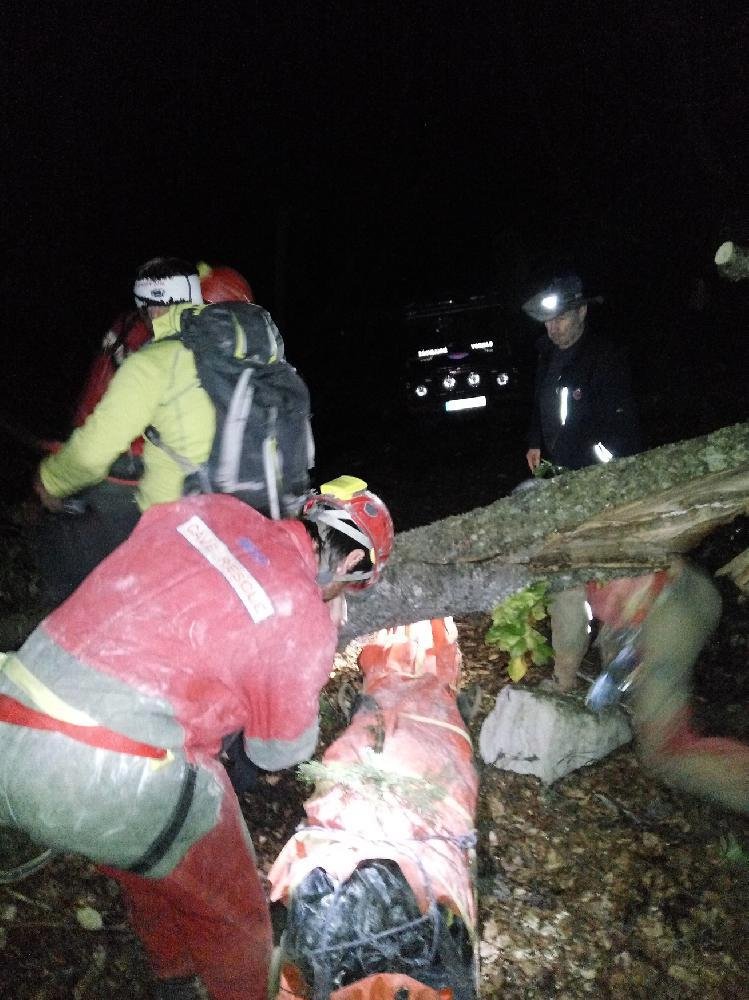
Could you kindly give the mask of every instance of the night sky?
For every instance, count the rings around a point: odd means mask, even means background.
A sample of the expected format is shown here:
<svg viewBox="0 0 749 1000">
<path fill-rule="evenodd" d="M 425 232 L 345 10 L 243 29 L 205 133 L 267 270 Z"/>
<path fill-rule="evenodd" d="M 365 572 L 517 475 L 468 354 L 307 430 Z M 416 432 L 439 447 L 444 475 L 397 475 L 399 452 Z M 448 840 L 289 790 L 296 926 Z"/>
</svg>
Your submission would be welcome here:
<svg viewBox="0 0 749 1000">
<path fill-rule="evenodd" d="M 745 358 L 747 294 L 718 281 L 711 266 L 715 249 L 725 238 L 749 242 L 749 204 L 746 185 L 749 22 L 744 4 L 538 3 L 408 3 L 64 4 L 24 5 L 5 15 L 2 273 L 5 313 L 3 358 L 9 407 L 37 427 L 68 412 L 90 357 L 113 315 L 129 304 L 133 269 L 158 253 L 231 263 L 244 272 L 283 328 L 290 356 L 317 382 L 343 343 L 350 364 L 365 364 L 374 338 L 381 348 L 397 339 L 396 319 L 404 302 L 495 289 L 505 297 L 508 321 L 518 325 L 517 306 L 534 273 L 568 260 L 608 299 L 602 320 L 632 341 L 634 366 L 655 383 L 674 380 L 674 371 L 653 371 L 678 356 L 705 360 L 701 342 L 680 340 L 712 324 L 715 358 Z M 696 324 L 688 314 L 690 291 L 700 275 L 708 280 L 710 306 Z"/>
</svg>

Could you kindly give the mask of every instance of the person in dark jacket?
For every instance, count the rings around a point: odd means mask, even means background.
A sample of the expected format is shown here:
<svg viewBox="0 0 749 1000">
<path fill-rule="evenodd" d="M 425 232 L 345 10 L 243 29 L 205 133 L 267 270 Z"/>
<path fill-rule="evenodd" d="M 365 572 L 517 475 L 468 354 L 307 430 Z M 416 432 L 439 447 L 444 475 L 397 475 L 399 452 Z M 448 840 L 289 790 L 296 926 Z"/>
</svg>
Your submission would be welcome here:
<svg viewBox="0 0 749 1000">
<path fill-rule="evenodd" d="M 601 297 L 586 295 L 578 274 L 568 273 L 554 280 L 523 304 L 522 310 L 534 320 L 544 323 L 548 336 L 540 339 L 534 398 L 526 458 L 531 472 L 535 473 L 543 459 L 563 469 L 574 470 L 636 453 L 640 448 L 638 417 L 630 386 L 629 370 L 622 351 L 587 327 L 588 304 L 602 301 Z M 589 625 L 584 587 L 576 586 L 555 593 L 549 603 L 554 661 L 554 677 L 561 693 L 571 691 L 575 687 L 578 670 L 589 645 Z"/>
<path fill-rule="evenodd" d="M 636 453 L 640 447 L 637 413 L 630 386 L 629 370 L 622 351 L 587 327 L 588 303 L 601 301 L 600 297 L 586 296 L 579 275 L 569 274 L 557 279 L 523 304 L 523 311 L 532 318 L 545 324 L 548 336 L 540 339 L 532 417 L 528 435 L 527 462 L 533 473 L 544 457 L 554 465 L 572 470 Z"/>
</svg>

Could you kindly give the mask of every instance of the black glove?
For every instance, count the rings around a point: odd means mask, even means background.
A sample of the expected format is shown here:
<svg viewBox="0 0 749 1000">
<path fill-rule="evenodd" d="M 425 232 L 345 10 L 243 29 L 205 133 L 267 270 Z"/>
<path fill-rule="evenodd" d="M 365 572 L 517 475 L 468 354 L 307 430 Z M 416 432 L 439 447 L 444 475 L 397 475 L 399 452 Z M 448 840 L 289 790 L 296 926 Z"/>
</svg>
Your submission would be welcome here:
<svg viewBox="0 0 749 1000">
<path fill-rule="evenodd" d="M 222 741 L 220 759 L 226 770 L 236 794 L 240 796 L 255 789 L 258 783 L 259 768 L 245 755 L 243 732 L 239 731 L 228 735 Z"/>
</svg>

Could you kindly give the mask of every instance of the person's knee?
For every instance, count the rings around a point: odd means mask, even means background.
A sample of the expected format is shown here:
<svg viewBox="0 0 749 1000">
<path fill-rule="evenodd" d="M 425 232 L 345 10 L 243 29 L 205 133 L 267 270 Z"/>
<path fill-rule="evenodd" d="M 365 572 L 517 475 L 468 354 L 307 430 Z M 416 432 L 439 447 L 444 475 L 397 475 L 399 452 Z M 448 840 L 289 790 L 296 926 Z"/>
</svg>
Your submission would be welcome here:
<svg viewBox="0 0 749 1000">
<path fill-rule="evenodd" d="M 707 576 L 692 567 L 686 566 L 661 605 L 656 606 L 647 618 L 644 628 L 644 634 L 647 660 L 652 664 L 659 664 L 678 673 L 690 670 L 701 649 L 719 621 L 721 612 L 721 601 L 719 593 Z"/>
<path fill-rule="evenodd" d="M 684 587 L 681 591 L 685 608 L 700 625 L 703 631 L 708 634 L 714 630 L 718 623 L 722 612 L 722 601 L 719 593 L 712 581 L 704 572 L 691 566 L 685 566 L 676 587 Z"/>
<path fill-rule="evenodd" d="M 711 801 L 723 807 L 745 815 L 749 813 L 749 761 L 745 748 L 737 743 L 733 759 L 723 754 L 712 754 L 709 749 L 696 746 L 689 752 L 676 752 L 654 742 L 648 744 L 640 743 L 639 754 L 642 765 L 652 776 L 670 788 Z"/>
</svg>

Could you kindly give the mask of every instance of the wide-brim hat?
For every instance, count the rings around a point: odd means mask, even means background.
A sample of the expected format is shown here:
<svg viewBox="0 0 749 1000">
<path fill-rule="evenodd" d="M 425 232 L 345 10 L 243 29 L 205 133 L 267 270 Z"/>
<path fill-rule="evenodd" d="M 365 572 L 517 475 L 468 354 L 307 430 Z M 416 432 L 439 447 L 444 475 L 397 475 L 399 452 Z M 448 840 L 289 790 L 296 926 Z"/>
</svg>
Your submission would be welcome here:
<svg viewBox="0 0 749 1000">
<path fill-rule="evenodd" d="M 539 322 L 544 322 L 552 319 L 570 310 L 588 303 L 603 303 L 603 296 L 586 294 L 580 277 L 575 274 L 569 274 L 552 280 L 550 284 L 527 300 L 520 308 L 531 318 Z"/>
</svg>

